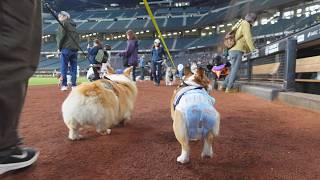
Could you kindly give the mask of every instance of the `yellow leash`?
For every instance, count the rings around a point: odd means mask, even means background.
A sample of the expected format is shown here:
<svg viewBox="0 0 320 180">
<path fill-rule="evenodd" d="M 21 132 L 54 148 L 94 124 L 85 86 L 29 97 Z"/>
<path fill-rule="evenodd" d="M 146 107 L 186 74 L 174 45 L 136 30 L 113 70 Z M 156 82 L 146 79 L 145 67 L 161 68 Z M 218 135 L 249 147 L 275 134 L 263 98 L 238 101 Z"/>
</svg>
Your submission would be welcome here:
<svg viewBox="0 0 320 180">
<path fill-rule="evenodd" d="M 164 47 L 166 52 L 167 52 L 169 58 L 174 68 L 176 68 L 169 50 L 164 40 L 161 32 L 155 19 L 148 3 L 147 0 L 143 0 L 144 4 L 149 15 L 156 30 Z"/>
</svg>

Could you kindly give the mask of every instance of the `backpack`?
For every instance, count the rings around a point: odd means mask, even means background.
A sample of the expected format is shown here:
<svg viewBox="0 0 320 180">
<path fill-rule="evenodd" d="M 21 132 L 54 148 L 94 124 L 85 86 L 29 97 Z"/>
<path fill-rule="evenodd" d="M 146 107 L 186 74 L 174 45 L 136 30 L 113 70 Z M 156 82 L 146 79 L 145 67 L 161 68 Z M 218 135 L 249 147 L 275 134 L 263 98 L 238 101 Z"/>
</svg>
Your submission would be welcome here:
<svg viewBox="0 0 320 180">
<path fill-rule="evenodd" d="M 103 50 L 104 49 L 99 49 L 95 58 L 96 61 L 100 63 L 106 63 L 108 59 L 108 53 Z"/>
<path fill-rule="evenodd" d="M 232 30 L 225 35 L 224 40 L 224 46 L 228 49 L 230 49 L 236 45 L 236 41 L 237 41 L 235 37 L 237 31 L 241 24 L 241 22 L 244 20 L 241 20 L 243 19 L 239 20 L 236 24 L 232 29 Z"/>
</svg>

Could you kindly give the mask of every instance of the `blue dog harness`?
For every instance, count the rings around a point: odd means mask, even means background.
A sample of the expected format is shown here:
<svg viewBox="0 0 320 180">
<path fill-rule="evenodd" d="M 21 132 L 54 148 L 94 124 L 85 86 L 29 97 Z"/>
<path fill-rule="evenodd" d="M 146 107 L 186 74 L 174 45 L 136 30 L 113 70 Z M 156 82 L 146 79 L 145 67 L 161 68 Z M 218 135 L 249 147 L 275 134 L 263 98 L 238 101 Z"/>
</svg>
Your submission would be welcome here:
<svg viewBox="0 0 320 180">
<path fill-rule="evenodd" d="M 208 133 L 212 130 L 216 123 L 216 118 L 217 112 L 213 106 L 215 102 L 214 98 L 210 96 L 204 88 L 195 86 L 187 86 L 180 90 L 177 94 L 174 103 L 174 107 L 178 110 L 182 112 L 185 118 L 187 127 L 188 135 L 189 139 L 202 139 L 206 137 Z"/>
</svg>

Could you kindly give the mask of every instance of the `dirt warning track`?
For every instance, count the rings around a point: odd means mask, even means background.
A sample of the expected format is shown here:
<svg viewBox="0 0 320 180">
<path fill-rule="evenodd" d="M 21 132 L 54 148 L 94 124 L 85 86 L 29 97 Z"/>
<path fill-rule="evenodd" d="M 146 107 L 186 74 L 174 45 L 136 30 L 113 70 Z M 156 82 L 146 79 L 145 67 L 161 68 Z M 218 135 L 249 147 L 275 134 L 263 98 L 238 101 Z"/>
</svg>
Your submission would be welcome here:
<svg viewBox="0 0 320 180">
<path fill-rule="evenodd" d="M 56 86 L 40 87 L 33 87 L 29 89 L 19 128 L 25 144 L 37 148 L 40 152 L 39 159 L 36 164 L 28 168 L 12 173 L 5 174 L 0 179 L 54 180 L 123 179 L 275 179 L 320 179 L 320 113 L 310 111 L 289 106 L 279 103 L 273 103 L 245 94 L 226 94 L 219 92 L 212 93 L 217 101 L 216 107 L 220 112 L 222 117 L 221 122 L 220 137 L 214 142 L 214 159 L 201 159 L 202 142 L 191 142 L 191 162 L 186 165 L 179 165 L 175 161 L 180 152 L 179 144 L 174 137 L 170 115 L 169 102 L 174 87 L 155 87 L 149 82 L 138 83 L 139 93 L 133 118 L 126 127 L 114 128 L 110 136 L 99 136 L 93 128 L 84 131 L 85 139 L 77 142 L 72 142 L 67 139 L 67 129 L 63 122 L 61 114 L 61 105 L 67 93 L 60 92 Z"/>
</svg>

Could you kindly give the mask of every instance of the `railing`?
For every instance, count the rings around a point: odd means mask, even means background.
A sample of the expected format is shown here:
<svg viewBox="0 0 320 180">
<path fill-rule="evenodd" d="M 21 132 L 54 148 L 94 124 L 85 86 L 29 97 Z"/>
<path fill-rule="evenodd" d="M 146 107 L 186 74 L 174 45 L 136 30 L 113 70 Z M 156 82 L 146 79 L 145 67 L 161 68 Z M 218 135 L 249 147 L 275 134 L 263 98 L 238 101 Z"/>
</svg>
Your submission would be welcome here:
<svg viewBox="0 0 320 180">
<path fill-rule="evenodd" d="M 297 40 L 290 38 L 285 41 L 278 42 L 262 48 L 255 52 L 244 58 L 240 68 L 240 80 L 251 82 L 261 82 L 269 84 L 276 84 L 281 86 L 285 90 L 289 91 L 294 90 L 295 84 L 295 72 L 296 62 L 297 44 Z"/>
</svg>

